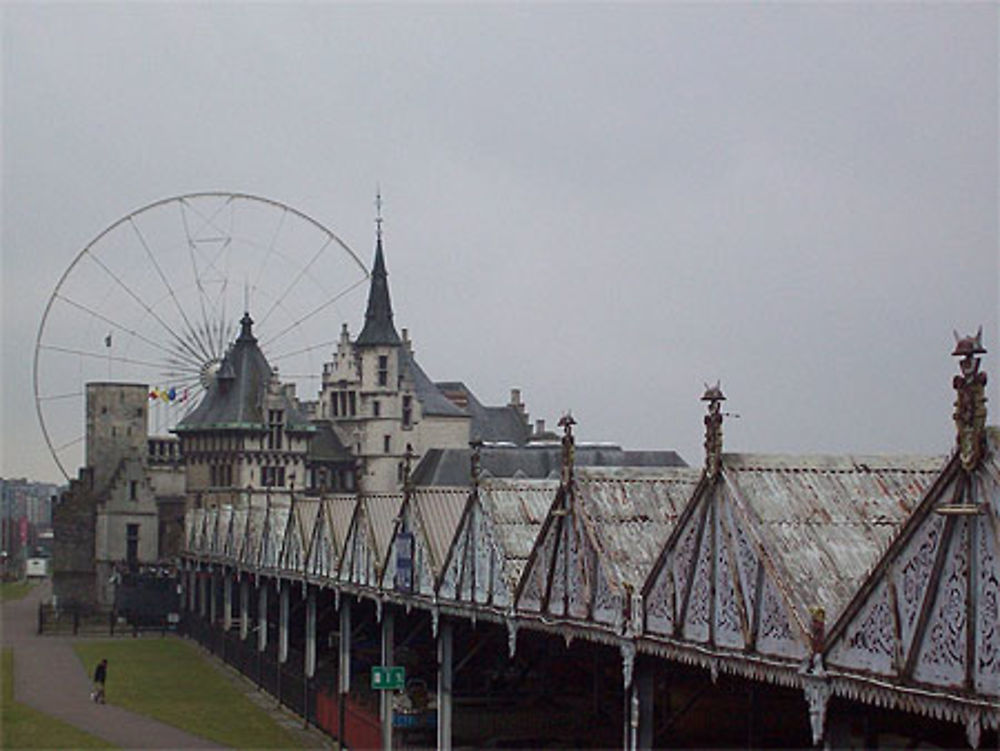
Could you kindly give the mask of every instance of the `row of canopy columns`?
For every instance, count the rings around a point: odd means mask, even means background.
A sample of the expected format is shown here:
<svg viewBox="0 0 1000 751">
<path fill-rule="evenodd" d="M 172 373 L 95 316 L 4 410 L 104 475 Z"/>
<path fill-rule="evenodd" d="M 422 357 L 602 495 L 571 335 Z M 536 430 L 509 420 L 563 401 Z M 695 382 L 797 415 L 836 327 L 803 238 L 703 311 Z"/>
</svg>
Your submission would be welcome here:
<svg viewBox="0 0 1000 751">
<path fill-rule="evenodd" d="M 639 660 L 633 670 L 634 655 L 623 656 L 623 673 L 627 680 L 623 710 L 623 748 L 630 750 L 652 748 L 652 669 L 647 661 Z M 191 567 L 187 572 L 185 603 L 189 612 L 216 624 L 220 619 L 227 633 L 233 626 L 233 575 L 223 572 L 221 604 L 218 600 L 217 573 L 214 569 L 201 570 Z M 447 618 L 435 619 L 437 662 L 437 689 L 436 746 L 445 751 L 452 749 L 454 658 L 454 624 Z M 238 599 L 240 638 L 246 640 L 250 632 L 250 604 L 252 596 L 256 595 L 256 649 L 262 653 L 267 650 L 270 638 L 268 616 L 271 583 L 259 577 L 254 584 L 245 574 L 238 579 L 239 592 Z M 339 728 L 345 727 L 345 709 L 351 688 L 351 668 L 352 598 L 346 594 L 338 597 L 339 632 L 338 657 Z M 306 598 L 304 675 L 307 680 L 315 675 L 317 647 L 317 601 L 315 588 L 307 585 L 302 595 Z M 289 652 L 290 609 L 294 584 L 278 579 L 277 583 L 278 611 L 277 655 L 279 664 L 287 663 Z M 393 666 L 395 662 L 395 612 L 391 605 L 380 608 L 381 624 L 381 666 Z M 382 748 L 393 748 L 393 708 L 391 691 L 382 691 L 379 699 Z"/>
<path fill-rule="evenodd" d="M 240 635 L 245 642 L 256 629 L 256 650 L 262 654 L 268 647 L 275 635 L 279 663 L 289 660 L 290 611 L 293 598 L 300 596 L 298 582 L 238 576 L 232 570 L 189 567 L 185 570 L 182 602 L 190 615 L 221 624 L 228 632 L 237 616 Z M 658 694 L 666 676 L 677 673 L 668 663 L 649 655 L 635 653 L 626 642 L 624 648 L 605 651 L 601 659 L 608 669 L 616 652 L 621 670 L 621 710 L 621 746 L 629 751 L 652 748 L 662 740 L 654 737 L 654 731 L 661 735 L 663 714 Z M 456 626 L 462 635 L 459 669 L 466 660 L 468 632 L 460 623 L 443 616 L 431 619 L 434 636 L 431 643 L 436 649 L 437 686 L 436 747 L 448 751 L 453 747 L 453 726 Z M 356 596 L 345 593 L 332 593 L 339 622 L 337 645 L 338 727 L 344 728 L 346 700 L 351 691 L 352 609 Z M 397 629 L 427 629 L 410 618 L 401 621 L 403 610 L 387 603 L 376 609 L 376 620 L 371 620 L 371 610 L 366 609 L 363 622 L 371 629 L 377 620 L 381 638 L 380 665 L 393 666 L 405 641 L 397 642 Z M 304 601 L 303 637 L 303 674 L 306 681 L 315 677 L 317 662 L 317 626 L 319 589 L 312 585 L 302 585 L 301 596 Z M 745 709 L 748 739 L 754 739 L 760 731 L 755 718 L 768 718 L 775 708 L 774 687 L 749 684 Z M 392 692 L 384 690 L 379 698 L 382 748 L 394 747 Z M 829 747 L 848 735 L 847 718 L 855 719 L 860 714 L 845 715 L 846 708 L 830 719 L 825 745 Z M 272 635 L 268 618 L 269 606 L 277 612 L 277 634 Z M 772 697 L 770 707 L 758 704 L 764 690 Z M 238 588 L 238 600 L 234 602 L 234 587 Z M 276 595 L 276 603 L 268 599 Z"/>
</svg>

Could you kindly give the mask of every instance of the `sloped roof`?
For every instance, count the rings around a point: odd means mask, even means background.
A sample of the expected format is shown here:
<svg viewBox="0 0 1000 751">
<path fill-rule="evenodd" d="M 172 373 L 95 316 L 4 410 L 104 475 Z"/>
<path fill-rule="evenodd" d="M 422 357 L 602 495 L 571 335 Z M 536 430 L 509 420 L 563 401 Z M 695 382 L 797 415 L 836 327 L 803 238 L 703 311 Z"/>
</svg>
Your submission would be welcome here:
<svg viewBox="0 0 1000 751">
<path fill-rule="evenodd" d="M 776 568 L 775 574 L 803 624 L 807 624 L 811 607 L 823 606 L 828 624 L 838 617 L 856 591 L 859 583 L 869 574 L 903 523 L 944 466 L 944 457 L 886 456 L 783 456 L 724 453 L 722 465 L 725 484 L 749 522 L 762 547 Z"/>
<path fill-rule="evenodd" d="M 527 442 L 531 434 L 531 430 L 522 413 L 514 405 L 496 406 L 485 406 L 462 381 L 436 383 L 437 388 L 447 394 L 453 394 L 466 404 L 464 408 L 471 418 L 470 429 L 470 440 L 486 442 L 508 442 L 520 446 Z"/>
<path fill-rule="evenodd" d="M 517 480 L 494 478 L 487 478 L 481 482 L 478 494 L 480 505 L 492 524 L 494 538 L 505 563 L 504 573 L 508 587 L 513 591 L 520 579 L 559 486 L 558 481 L 546 479 L 536 480 Z"/>
<path fill-rule="evenodd" d="M 480 451 L 480 465 L 485 474 L 490 477 L 536 479 L 558 477 L 561 465 L 562 448 L 557 442 L 522 446 L 483 446 Z M 471 484 L 471 448 L 456 449 L 431 449 L 425 453 L 412 475 L 414 485 L 421 486 L 459 486 Z M 685 463 L 675 451 L 650 451 L 644 452 L 624 451 L 620 446 L 605 444 L 577 444 L 575 451 L 575 467 L 595 466 L 684 467 Z"/>
<path fill-rule="evenodd" d="M 598 551 L 598 560 L 610 582 L 620 587 L 626 584 L 633 592 L 641 589 L 685 506 L 690 500 L 701 477 L 701 471 L 693 468 L 667 468 L 658 470 L 627 468 L 584 468 L 575 469 L 573 492 L 574 509 L 583 518 Z"/>
<path fill-rule="evenodd" d="M 312 462 L 353 462 L 354 458 L 352 454 L 343 444 L 337 435 L 330 420 L 316 420 L 312 422 L 316 428 L 316 432 L 309 445 L 308 460 Z"/>
<path fill-rule="evenodd" d="M 364 326 L 355 341 L 355 345 L 364 346 L 386 345 L 395 346 L 402 342 L 394 326 L 387 277 L 383 253 L 381 235 L 378 236 L 374 263 L 370 279 L 370 286 Z"/>
<path fill-rule="evenodd" d="M 419 365 L 406 347 L 401 347 L 398 352 L 399 362 L 399 372 L 412 381 L 414 386 L 414 394 L 421 404 L 424 415 L 455 417 L 467 417 L 468 413 L 457 406 L 444 395 Z"/>
<path fill-rule="evenodd" d="M 435 579 L 440 575 L 446 558 L 455 536 L 465 507 L 469 492 L 467 488 L 435 488 L 415 490 L 409 500 L 414 504 L 421 519 L 432 559 L 433 573 Z"/>
<path fill-rule="evenodd" d="M 382 569 L 387 555 L 394 531 L 396 520 L 399 515 L 403 500 L 403 494 L 391 493 L 393 494 L 373 494 L 363 496 L 362 501 L 364 512 L 370 526 L 375 547 L 374 553 L 378 570 Z"/>
<path fill-rule="evenodd" d="M 267 421 L 265 402 L 273 373 L 252 332 L 252 320 L 247 312 L 241 321 L 241 333 L 227 353 L 213 381 L 198 406 L 174 428 L 174 432 L 239 428 L 266 429 Z M 285 415 L 285 430 L 313 430 L 312 426 L 283 392 L 280 397 Z"/>
</svg>

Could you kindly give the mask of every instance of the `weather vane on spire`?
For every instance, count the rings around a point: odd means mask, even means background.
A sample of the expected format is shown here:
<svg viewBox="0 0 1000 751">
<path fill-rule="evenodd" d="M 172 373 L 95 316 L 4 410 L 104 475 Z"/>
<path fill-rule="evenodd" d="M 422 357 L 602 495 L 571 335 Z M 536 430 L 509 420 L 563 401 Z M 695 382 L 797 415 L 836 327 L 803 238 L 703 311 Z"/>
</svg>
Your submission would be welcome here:
<svg viewBox="0 0 1000 751">
<path fill-rule="evenodd" d="M 382 207 L 382 201 L 381 197 L 380 186 L 377 185 L 376 192 L 375 207 L 376 205 L 376 217 L 375 219 L 377 235 L 377 239 L 381 240 L 382 234 L 382 224 L 383 220 L 381 211 Z"/>
</svg>

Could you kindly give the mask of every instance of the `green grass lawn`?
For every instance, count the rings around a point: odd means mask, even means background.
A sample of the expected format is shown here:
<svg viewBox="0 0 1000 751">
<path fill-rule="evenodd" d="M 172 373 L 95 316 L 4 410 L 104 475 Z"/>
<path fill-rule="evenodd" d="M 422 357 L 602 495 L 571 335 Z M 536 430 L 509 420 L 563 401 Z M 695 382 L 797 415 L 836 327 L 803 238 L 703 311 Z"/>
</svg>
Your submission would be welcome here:
<svg viewBox="0 0 1000 751">
<path fill-rule="evenodd" d="M 238 691 L 231 681 L 206 662 L 195 646 L 176 638 L 149 638 L 77 643 L 73 647 L 90 675 L 101 658 L 108 658 L 107 702 L 143 714 L 226 746 L 243 749 L 260 748 L 276 749 L 302 748 L 302 744 Z"/>
<path fill-rule="evenodd" d="M 30 582 L 26 581 L 8 581 L 0 582 L 0 602 L 22 599 L 35 585 L 35 582 Z"/>
<path fill-rule="evenodd" d="M 11 649 L 7 648 L 2 650 L 2 700 L 0 704 L 0 749 L 86 749 L 95 748 L 104 749 L 113 748 L 107 742 L 86 733 L 68 724 L 13 700 L 13 655 Z"/>
</svg>

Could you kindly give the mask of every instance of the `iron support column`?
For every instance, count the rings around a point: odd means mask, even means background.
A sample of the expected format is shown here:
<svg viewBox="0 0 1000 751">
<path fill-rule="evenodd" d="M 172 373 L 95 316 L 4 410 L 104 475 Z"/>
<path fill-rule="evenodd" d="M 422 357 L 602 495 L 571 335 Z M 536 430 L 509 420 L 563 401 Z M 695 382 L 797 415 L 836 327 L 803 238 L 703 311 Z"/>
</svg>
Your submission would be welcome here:
<svg viewBox="0 0 1000 751">
<path fill-rule="evenodd" d="M 317 610 L 316 591 L 314 588 L 310 588 L 307 595 L 306 606 L 305 641 L 305 658 L 304 670 L 305 674 L 308 678 L 312 678 L 315 674 L 316 662 L 316 624 Z"/>
<path fill-rule="evenodd" d="M 340 607 L 338 677 L 339 698 L 338 705 L 338 748 L 343 750 L 345 746 L 344 738 L 345 732 L 345 717 L 346 703 L 350 690 L 351 611 L 350 600 L 345 596 L 341 596 Z"/>
<path fill-rule="evenodd" d="M 278 660 L 282 665 L 286 662 L 288 657 L 289 637 L 288 630 L 289 626 L 290 587 L 286 583 L 279 581 L 279 639 Z"/>
<path fill-rule="evenodd" d="M 228 634 L 232 626 L 232 579 L 230 574 L 224 571 L 223 588 L 223 625 L 224 631 Z"/>
<path fill-rule="evenodd" d="M 383 608 L 382 621 L 381 666 L 392 666 L 394 662 L 394 612 L 388 605 Z M 382 749 L 387 750 L 392 748 L 392 727 L 393 712 L 392 705 L 393 691 L 383 690 L 380 693 L 380 714 L 382 725 Z"/>
<path fill-rule="evenodd" d="M 198 585 L 199 615 L 204 620 L 207 615 L 207 577 L 205 572 L 199 570 L 198 575 Z"/>
<path fill-rule="evenodd" d="M 249 627 L 248 618 L 249 620 L 249 580 L 247 576 L 243 576 L 240 581 L 240 636 L 242 641 L 245 641 L 248 635 Z"/>
<path fill-rule="evenodd" d="M 267 604 L 268 596 L 267 592 L 268 588 L 267 582 L 263 580 L 258 580 L 258 640 L 257 642 L 258 652 L 265 652 L 267 645 Z"/>
<path fill-rule="evenodd" d="M 451 623 L 446 619 L 442 619 L 439 629 L 438 644 L 438 670 L 437 701 L 438 705 L 437 726 L 437 745 L 438 751 L 452 751 L 452 712 L 453 628 Z"/>
<path fill-rule="evenodd" d="M 213 567 L 209 572 L 208 582 L 209 598 L 209 622 L 214 627 L 217 621 L 217 588 L 216 573 Z"/>
<path fill-rule="evenodd" d="M 637 748 L 643 751 L 647 751 L 653 747 L 654 729 L 654 675 L 650 661 L 640 656 L 637 660 L 634 687 L 638 694 L 638 719 Z"/>
</svg>

